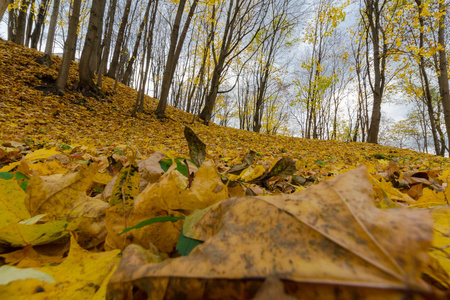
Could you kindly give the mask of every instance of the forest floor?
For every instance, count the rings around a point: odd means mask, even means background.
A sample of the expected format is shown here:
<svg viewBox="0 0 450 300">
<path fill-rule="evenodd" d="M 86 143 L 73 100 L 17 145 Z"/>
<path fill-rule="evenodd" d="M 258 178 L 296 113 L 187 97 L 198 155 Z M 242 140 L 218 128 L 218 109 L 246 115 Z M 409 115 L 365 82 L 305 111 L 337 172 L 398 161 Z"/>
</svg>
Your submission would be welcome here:
<svg viewBox="0 0 450 300">
<path fill-rule="evenodd" d="M 367 288 L 357 292 L 367 296 L 369 290 L 379 287 L 397 292 L 413 281 L 414 289 L 422 293 L 430 286 L 443 290 L 449 289 L 450 256 L 449 159 L 402 149 L 365 143 L 315 140 L 262 134 L 194 121 L 193 115 L 169 106 L 164 120 L 158 120 L 153 113 L 158 101 L 146 95 L 144 111 L 134 118 L 130 116 L 138 92 L 120 83 L 114 93 L 114 80 L 104 78 L 103 89 L 107 99 L 86 98 L 76 90 L 78 64 L 72 64 L 65 96 L 58 96 L 47 92 L 56 79 L 61 58 L 53 57 L 53 67 L 46 68 L 33 61 L 43 53 L 0 40 L 0 208 L 15 215 L 0 222 L 0 255 L 6 265 L 23 268 L 32 267 L 52 276 L 56 283 L 47 282 L 41 275 L 18 275 L 27 280 L 5 284 L 0 268 L 0 290 L 14 298 L 34 294 L 38 299 L 74 293 L 82 298 L 116 296 L 143 280 L 147 286 L 139 288 L 149 293 L 150 278 L 201 278 L 201 271 L 181 274 L 191 264 L 206 272 L 214 265 L 210 257 L 209 265 L 200 263 L 197 250 L 192 262 L 173 259 L 170 273 L 162 266 L 135 277 L 126 265 L 118 265 L 117 251 L 132 243 L 151 249 L 158 259 L 135 262 L 134 266 L 167 257 L 175 257 L 181 228 L 188 238 L 204 242 L 203 246 L 220 245 L 195 230 L 192 222 L 174 221 L 158 224 L 158 232 L 143 228 L 125 241 L 118 237 L 121 230 L 150 217 L 169 216 L 189 219 L 193 212 L 215 204 L 211 218 L 231 211 L 232 204 L 218 208 L 220 200 L 236 196 L 254 195 L 256 200 L 273 194 L 277 200 L 263 200 L 283 211 L 311 227 L 316 225 L 301 219 L 300 212 L 291 209 L 283 197 L 305 193 L 312 199 L 331 186 L 352 186 L 346 190 L 334 189 L 341 201 L 348 190 L 360 191 L 354 199 L 365 198 L 379 208 L 370 213 L 390 211 L 378 209 L 405 208 L 411 215 L 401 217 L 414 223 L 390 221 L 394 232 L 382 234 L 393 238 L 388 242 L 394 244 L 396 233 L 418 243 L 414 246 L 399 243 L 391 248 L 378 239 L 375 244 L 382 249 L 381 261 L 392 260 L 395 271 L 386 271 L 392 265 L 366 260 L 395 278 L 394 283 L 384 279 L 372 285 L 370 275 L 357 284 L 350 275 L 304 273 L 293 276 L 279 274 L 278 279 L 284 280 L 286 293 L 296 295 L 301 288 L 290 286 L 285 281 L 306 282 L 344 287 L 359 286 Z M 256 290 L 266 288 L 282 294 L 275 282 L 264 281 L 267 265 L 263 265 L 261 274 L 230 267 L 226 276 L 211 274 L 204 278 L 212 280 L 210 286 L 228 291 L 231 295 L 239 290 L 243 299 L 255 287 L 247 280 L 237 287 L 215 279 L 262 278 L 256 283 Z M 184 133 L 186 125 L 206 144 L 206 162 L 198 169 L 183 159 L 189 157 L 189 148 Z M 40 227 L 51 223 L 51 229 L 35 229 L 40 238 L 28 238 L 23 232 L 18 236 L 16 224 L 34 216 L 40 216 L 33 224 Z M 414 222 L 416 210 L 409 208 L 420 208 L 434 218 L 434 240 L 426 221 Z M 73 211 L 82 202 L 85 212 L 94 214 L 95 224 L 86 225 Z M 160 195 L 164 203 L 144 206 L 145 216 L 137 214 L 137 205 L 153 199 L 151 194 Z M 195 293 L 175 281 L 165 286 L 165 296 L 170 299 L 170 291 Z M 121 258 L 133 266 L 133 259 L 142 259 L 141 249 L 132 249 Z M 345 202 L 353 216 L 361 225 L 360 205 Z M 257 203 L 238 211 L 270 210 Z M 339 215 L 339 207 L 323 203 L 320 216 L 332 208 Z M 156 173 L 162 170 L 154 185 L 151 178 L 143 186 L 142 179 Z M 11 208 L 12 195 L 21 201 L 20 208 Z M 328 238 L 343 248 L 352 248 L 337 238 Z M 315 271 L 327 259 L 316 257 Z M 63 231 L 54 229 L 62 219 L 66 220 Z M 60 209 L 68 199 L 77 205 Z M 133 171 L 138 165 L 141 178 L 135 179 Z M 64 230 L 65 242 L 54 243 Z M 201 293 L 211 295 L 212 291 L 203 285 Z M 280 159 L 282 171 L 272 171 Z M 182 177 L 182 165 L 192 169 Z M 353 250 L 361 258 L 367 250 Z M 377 235 L 364 229 L 371 240 Z M 88 266 L 95 266 L 98 274 L 94 275 Z M 84 266 L 75 266 L 80 259 L 86 262 Z M 277 261 L 277 266 L 283 270 L 284 261 Z M 74 275 L 68 278 L 67 269 L 73 269 Z M 234 165 L 238 172 L 227 173 Z M 323 199 L 332 199 L 331 190 Z M 178 194 L 172 192 L 184 184 Z M 362 176 L 359 166 L 366 166 Z M 259 265 L 257 258 L 250 265 Z M 238 266 L 244 262 L 232 260 Z M 273 242 L 278 246 L 286 245 L 280 242 Z M 69 219 L 80 221 L 74 225 Z M 404 250 L 411 246 L 411 254 Z M 243 256 L 249 249 L 241 249 Z M 394 254 L 398 249 L 401 259 Z M 120 184 L 114 178 L 118 173 Z M 226 243 L 219 247 L 231 247 Z M 137 199 L 130 202 L 127 197 Z"/>
</svg>

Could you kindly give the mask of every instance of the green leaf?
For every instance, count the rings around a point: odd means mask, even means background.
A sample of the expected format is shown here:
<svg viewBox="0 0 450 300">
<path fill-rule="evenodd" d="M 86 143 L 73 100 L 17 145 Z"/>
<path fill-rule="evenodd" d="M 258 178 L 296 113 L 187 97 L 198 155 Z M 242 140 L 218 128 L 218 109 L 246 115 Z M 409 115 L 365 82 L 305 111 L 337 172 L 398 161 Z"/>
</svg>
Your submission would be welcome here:
<svg viewBox="0 0 450 300">
<path fill-rule="evenodd" d="M 71 146 L 69 145 L 63 144 L 65 145 L 61 145 L 61 149 L 66 150 L 72 149 L 71 148 Z"/>
<path fill-rule="evenodd" d="M 115 149 L 113 152 L 113 153 L 121 155 L 124 155 L 124 152 L 119 149 Z"/>
<path fill-rule="evenodd" d="M 326 162 L 323 162 L 323 161 L 319 159 L 320 160 L 316 160 L 315 163 L 318 165 L 322 166 L 326 165 Z"/>
<path fill-rule="evenodd" d="M 180 173 L 186 177 L 188 177 L 188 171 L 187 166 L 183 163 L 185 162 L 179 161 L 183 158 L 176 158 L 175 161 L 177 166 L 176 170 L 180 172 Z"/>
<path fill-rule="evenodd" d="M 26 192 L 28 184 L 29 184 L 29 181 L 25 181 L 21 182 L 19 186 L 20 186 L 21 189 L 25 192 Z"/>
<path fill-rule="evenodd" d="M 9 180 L 14 178 L 14 174 L 7 172 L 0 172 L 0 179 Z"/>
<path fill-rule="evenodd" d="M 189 255 L 192 250 L 197 246 L 203 243 L 203 241 L 198 240 L 194 239 L 184 236 L 183 232 L 183 228 L 179 236 L 179 240 L 176 246 L 176 250 L 183 256 L 185 256 Z"/>
<path fill-rule="evenodd" d="M 161 159 L 159 162 L 160 165 L 164 172 L 168 172 L 167 171 L 173 163 L 172 159 L 168 158 L 166 159 Z"/>
<path fill-rule="evenodd" d="M 92 190 L 95 192 L 99 193 L 103 192 L 104 188 L 105 187 L 102 186 L 98 187 L 94 187 Z"/>
<path fill-rule="evenodd" d="M 164 216 L 162 217 L 156 217 L 150 218 L 139 223 L 135 225 L 124 229 L 119 235 L 123 234 L 134 229 L 138 229 L 151 224 L 167 222 L 175 222 L 179 220 L 185 219 L 185 217 L 183 216 Z"/>
<path fill-rule="evenodd" d="M 20 180 L 24 179 L 25 180 L 29 180 L 29 177 L 28 177 L 22 173 L 20 172 L 16 172 L 15 174 L 15 178 L 16 180 Z"/>
</svg>

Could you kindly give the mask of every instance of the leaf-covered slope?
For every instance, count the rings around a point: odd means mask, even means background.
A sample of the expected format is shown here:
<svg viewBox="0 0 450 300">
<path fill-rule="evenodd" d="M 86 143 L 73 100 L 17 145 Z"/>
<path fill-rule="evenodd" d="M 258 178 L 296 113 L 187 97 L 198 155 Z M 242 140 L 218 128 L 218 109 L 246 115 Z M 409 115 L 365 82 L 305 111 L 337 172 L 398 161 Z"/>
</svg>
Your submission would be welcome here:
<svg viewBox="0 0 450 300">
<path fill-rule="evenodd" d="M 138 118 L 131 118 L 130 114 L 137 95 L 136 91 L 119 83 L 115 94 L 113 90 L 114 81 L 105 77 L 103 90 L 109 97 L 100 101 L 93 98 L 83 97 L 76 89 L 78 64 L 72 63 L 66 94 L 61 97 L 48 93 L 49 86 L 56 79 L 61 58 L 53 57 L 54 65 L 50 68 L 45 68 L 33 61 L 40 56 L 40 52 L 0 40 L 0 125 L 1 131 L 0 142 L 7 141 L 27 142 L 32 149 L 52 145 L 84 145 L 94 152 L 130 145 L 137 148 L 144 157 L 164 146 L 179 155 L 187 156 L 189 151 L 183 135 L 184 126 L 192 122 L 194 116 L 172 107 L 168 108 L 168 118 L 162 121 L 157 120 L 153 114 L 158 100 L 149 97 L 145 99 L 145 113 L 138 114 Z M 241 158 L 251 150 L 256 151 L 255 163 L 261 165 L 273 165 L 276 160 L 282 157 L 290 157 L 296 160 L 300 174 L 318 179 L 339 173 L 347 168 L 362 164 L 374 165 L 378 169 L 386 168 L 386 160 L 397 157 L 402 166 L 418 169 L 441 169 L 449 163 L 446 159 L 400 149 L 362 143 L 349 143 L 333 141 L 310 140 L 281 136 L 274 136 L 223 127 L 213 124 L 206 126 L 196 121 L 191 127 L 207 146 L 207 158 L 213 159 L 217 164 L 232 165 L 240 162 Z"/>
</svg>

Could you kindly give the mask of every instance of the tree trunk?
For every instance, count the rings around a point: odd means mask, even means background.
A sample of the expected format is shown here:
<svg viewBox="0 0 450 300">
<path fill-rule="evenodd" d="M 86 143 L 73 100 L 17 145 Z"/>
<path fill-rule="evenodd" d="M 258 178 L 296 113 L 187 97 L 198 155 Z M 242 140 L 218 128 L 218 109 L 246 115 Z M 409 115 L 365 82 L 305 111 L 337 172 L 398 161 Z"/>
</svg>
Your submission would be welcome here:
<svg viewBox="0 0 450 300">
<path fill-rule="evenodd" d="M 16 33 L 17 29 L 17 13 L 16 15 L 17 9 L 12 9 L 9 11 L 8 24 L 8 40 L 14 42 L 15 40 Z M 10 0 L 10 3 L 13 3 L 14 0 Z"/>
<path fill-rule="evenodd" d="M 387 50 L 387 46 L 383 40 L 383 54 L 380 53 L 380 22 L 381 13 L 378 9 L 378 1 L 370 0 L 366 0 L 366 6 L 368 19 L 372 37 L 373 55 L 374 81 L 372 86 L 373 98 L 373 103 L 371 120 L 367 140 L 370 143 L 378 143 L 378 137 L 381 118 L 381 106 L 384 88 L 385 72 L 385 62 Z"/>
<path fill-rule="evenodd" d="M 42 26 L 43 26 L 45 20 L 45 16 L 48 8 L 48 1 L 50 0 L 43 0 L 41 4 L 40 5 L 37 18 L 36 25 L 31 37 L 31 48 L 36 49 L 38 45 L 39 39 L 41 35 Z"/>
<path fill-rule="evenodd" d="M 425 60 L 423 55 L 419 53 L 419 60 L 420 58 L 419 66 L 420 74 L 423 81 L 423 87 L 425 99 L 425 104 L 426 104 L 430 122 L 433 139 L 436 154 L 437 156 L 441 152 L 440 141 L 437 132 L 431 93 L 429 81 L 425 66 Z M 419 49 L 422 49 L 424 46 L 424 18 L 422 15 L 422 4 L 421 0 L 415 0 L 417 7 L 420 27 L 419 30 Z"/>
<path fill-rule="evenodd" d="M 21 3 L 17 24 L 15 38 L 15 43 L 23 46 L 25 41 L 25 34 L 27 18 L 28 7 L 30 2 L 29 0 L 22 0 Z"/>
<path fill-rule="evenodd" d="M 151 1 L 149 1 L 147 5 L 145 14 L 143 19 L 140 25 L 139 31 L 136 39 L 134 47 L 133 52 L 128 63 L 127 67 L 122 80 L 122 83 L 129 85 L 129 83 L 133 67 L 134 62 L 138 53 L 139 48 L 142 37 L 142 32 L 144 31 L 144 27 L 148 21 L 148 18 L 151 5 Z"/>
<path fill-rule="evenodd" d="M 205 101 L 205 105 L 199 116 L 203 121 L 207 124 L 211 119 L 218 93 L 220 82 L 220 80 L 222 73 L 225 61 L 225 55 L 221 54 L 218 63 L 215 67 L 213 73 L 210 86 L 210 91 L 206 97 Z"/>
<path fill-rule="evenodd" d="M 94 68 L 91 68 L 91 57 L 96 55 L 94 52 L 97 41 L 99 28 L 98 27 L 100 18 L 103 18 L 101 12 L 104 12 L 104 8 L 106 4 L 106 0 L 95 0 L 92 4 L 87 32 L 83 49 L 79 65 L 79 83 L 78 87 L 84 94 L 93 95 L 104 95 L 97 87 L 92 80 L 94 76 Z"/>
<path fill-rule="evenodd" d="M 80 14 L 81 4 L 81 0 L 73 0 L 72 11 L 69 21 L 69 25 L 68 30 L 67 37 L 64 48 L 64 53 L 62 61 L 56 82 L 55 81 L 54 91 L 56 94 L 63 95 L 65 92 L 65 88 L 66 86 L 70 68 L 70 66 L 76 47 L 77 33 Z"/>
<path fill-rule="evenodd" d="M 55 32 L 56 30 L 57 20 L 59 13 L 60 0 L 54 0 L 53 5 L 50 23 L 47 35 L 46 45 L 44 53 L 44 55 L 37 60 L 37 62 L 47 67 L 50 67 L 52 63 L 51 56 L 52 56 L 54 39 Z"/>
<path fill-rule="evenodd" d="M 180 0 L 176 17 L 172 30 L 171 35 L 171 42 L 166 64 L 163 76 L 163 80 L 161 90 L 161 95 L 156 112 L 155 111 L 157 118 L 164 118 L 167 105 L 167 100 L 169 93 L 170 87 L 172 83 L 173 77 L 175 70 L 181 51 L 187 32 L 189 26 L 199 0 L 194 0 L 191 6 L 181 34 L 178 39 L 178 34 L 181 21 L 186 0 Z"/>
<path fill-rule="evenodd" d="M 1 0 L 0 3 L 0 21 L 2 20 L 3 16 L 6 11 L 8 7 L 8 5 L 12 2 L 9 0 Z"/>
<path fill-rule="evenodd" d="M 446 126 L 447 136 L 447 143 L 450 143 L 450 102 L 449 85 L 448 78 L 447 59 L 445 49 L 446 46 L 445 41 L 445 21 L 444 19 L 446 14 L 444 13 L 439 20 L 438 38 L 438 42 L 441 46 L 439 50 L 439 86 L 440 94 L 444 112 L 444 117 Z M 445 8 L 443 1 L 439 1 L 439 12 L 445 12 Z"/>
<path fill-rule="evenodd" d="M 121 22 L 115 46 L 112 59 L 109 70 L 107 76 L 114 79 L 116 78 L 116 73 L 119 62 L 120 55 L 122 51 L 122 45 L 124 37 L 125 28 L 126 28 L 130 11 L 132 0 L 127 0 L 124 13 Z"/>
<path fill-rule="evenodd" d="M 104 22 L 103 21 L 106 5 L 107 0 L 101 0 L 104 2 L 101 6 L 99 13 L 99 17 L 97 19 L 97 27 L 98 29 L 96 33 L 94 48 L 91 57 L 89 65 L 90 71 L 91 74 L 95 74 L 98 71 L 100 63 L 101 57 L 101 51 L 100 51 L 102 39 L 103 27 Z"/>
<path fill-rule="evenodd" d="M 106 65 L 109 57 L 111 42 L 112 35 L 114 22 L 114 18 L 117 4 L 117 0 L 112 0 L 109 8 L 108 15 L 107 27 L 101 48 L 100 52 L 102 52 L 100 61 L 97 74 L 98 74 L 97 86 L 100 88 L 102 87 L 102 77 L 106 69 Z"/>
<path fill-rule="evenodd" d="M 29 3 L 30 11 L 28 17 L 27 25 L 26 29 L 26 33 L 24 45 L 28 47 L 29 47 L 31 38 L 31 34 L 33 25 L 33 21 L 35 17 L 34 13 L 32 9 L 34 7 L 35 1 L 36 0 L 32 0 L 30 4 Z"/>
<path fill-rule="evenodd" d="M 152 16 L 149 25 L 145 28 L 144 47 L 144 56 L 142 56 L 146 58 L 145 65 L 143 61 L 142 63 L 141 76 L 139 84 L 139 89 L 134 108 L 132 112 L 132 117 L 136 117 L 137 111 L 143 112 L 145 95 L 145 91 L 150 67 L 150 62 L 152 54 L 153 48 L 153 35 L 157 12 L 158 10 L 159 0 L 156 0 L 153 5 Z"/>
</svg>

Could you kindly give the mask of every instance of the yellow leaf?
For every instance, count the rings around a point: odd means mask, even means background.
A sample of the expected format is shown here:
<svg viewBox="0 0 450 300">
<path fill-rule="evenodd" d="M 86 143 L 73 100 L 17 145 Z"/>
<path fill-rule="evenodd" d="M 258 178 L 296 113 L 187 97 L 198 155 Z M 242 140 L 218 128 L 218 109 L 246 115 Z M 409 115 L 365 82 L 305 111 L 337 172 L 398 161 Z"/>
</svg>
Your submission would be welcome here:
<svg viewBox="0 0 450 300">
<path fill-rule="evenodd" d="M 16 180 L 6 180 L 0 179 L 0 228 L 4 228 L 10 224 L 31 218 L 26 208 L 24 204 L 24 200 L 26 195 L 24 191 L 21 189 Z"/>
<path fill-rule="evenodd" d="M 46 159 L 50 157 L 51 156 L 58 154 L 59 152 L 55 151 L 56 147 L 49 149 L 40 149 L 29 154 L 28 154 L 24 157 L 28 162 L 37 160 Z"/>
<path fill-rule="evenodd" d="M 139 191 L 139 187 L 140 177 L 137 165 L 134 162 L 129 165 L 121 170 L 115 182 L 111 197 L 109 200 L 110 206 L 115 206 L 117 205 L 123 209 L 128 212 L 132 207 L 134 203 L 134 198 L 138 195 Z"/>
<path fill-rule="evenodd" d="M 240 176 L 243 181 L 249 182 L 252 180 L 257 178 L 265 173 L 265 168 L 261 165 L 259 165 L 255 167 L 256 168 L 251 167 L 242 172 Z"/>
<path fill-rule="evenodd" d="M 222 182 L 218 174 L 214 165 L 211 161 L 206 161 L 201 166 L 196 173 L 190 189 L 182 188 L 178 185 L 177 177 L 182 176 L 176 169 L 175 163 L 155 184 L 148 185 L 135 199 L 133 209 L 127 222 L 127 226 L 132 226 L 152 217 L 169 215 L 178 216 L 185 215 L 196 209 L 202 209 L 228 197 L 228 192 L 226 187 Z M 115 206 L 107 211 L 106 220 L 106 226 L 108 233 L 105 244 L 105 248 L 109 249 L 116 248 L 122 249 L 127 245 L 131 243 L 136 243 L 148 249 L 152 243 L 163 252 L 172 252 L 178 240 L 182 224 L 181 220 L 175 223 L 169 222 L 154 224 L 132 231 L 129 236 L 125 234 L 121 236 L 117 235 L 125 228 L 125 222 L 123 214 Z"/>
<path fill-rule="evenodd" d="M 109 279 L 109 275 L 119 262 L 119 250 L 115 250 L 106 252 L 92 252 L 82 249 L 76 242 L 75 238 L 72 236 L 69 254 L 67 258 L 60 264 L 56 266 L 46 266 L 37 269 L 40 271 L 49 274 L 55 279 L 55 283 L 48 283 L 33 279 L 22 280 L 13 282 L 7 285 L 0 286 L 0 294 L 7 295 L 11 299 L 25 299 L 31 297 L 34 299 L 92 299 L 93 297 L 105 299 L 105 289 L 99 289 Z M 99 292 L 104 294 L 95 295 Z M 41 292 L 36 293 L 37 289 Z"/>
<path fill-rule="evenodd" d="M 96 173 L 93 179 L 93 181 L 97 183 L 106 185 L 107 184 L 112 180 L 112 176 L 110 174 L 106 173 Z"/>
<path fill-rule="evenodd" d="M 43 176 L 57 174 L 61 174 L 66 173 L 67 170 L 61 166 L 61 165 L 58 161 L 54 160 L 54 161 L 43 163 L 39 162 L 34 164 L 29 164 L 29 168 L 35 170 L 39 175 Z"/>
<path fill-rule="evenodd" d="M 432 209 L 431 212 L 434 221 L 434 225 L 433 229 L 434 235 L 432 246 L 429 252 L 432 256 L 438 260 L 440 264 L 449 275 L 450 273 L 450 208 L 447 204 L 446 206 L 437 207 Z M 446 282 L 449 286 L 450 282 Z"/>
<path fill-rule="evenodd" d="M 0 244 L 9 246 L 10 247 L 23 247 L 29 245 L 37 245 L 46 244 L 59 239 L 67 235 L 68 235 L 68 229 L 74 229 L 68 227 L 68 223 L 67 220 L 62 220 L 58 221 L 54 221 L 43 224 L 34 224 L 28 225 L 17 223 L 13 223 L 6 227 L 0 229 Z"/>
</svg>

